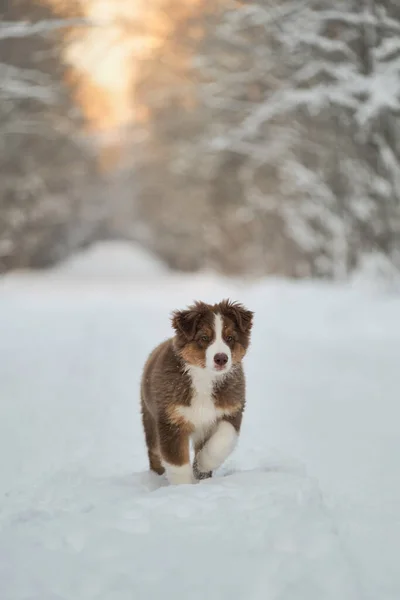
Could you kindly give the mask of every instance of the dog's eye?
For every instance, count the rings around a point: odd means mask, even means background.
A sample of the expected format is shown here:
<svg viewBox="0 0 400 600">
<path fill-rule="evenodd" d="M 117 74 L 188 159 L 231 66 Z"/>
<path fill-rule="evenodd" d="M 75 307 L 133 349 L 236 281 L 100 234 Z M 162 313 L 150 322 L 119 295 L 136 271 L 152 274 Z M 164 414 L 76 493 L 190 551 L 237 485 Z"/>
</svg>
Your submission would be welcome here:
<svg viewBox="0 0 400 600">
<path fill-rule="evenodd" d="M 230 335 L 226 337 L 226 341 L 228 342 L 232 342 L 234 338 L 232 338 L 234 337 Z"/>
<path fill-rule="evenodd" d="M 206 335 L 202 335 L 200 339 L 205 342 L 208 342 L 209 341 L 209 337 Z"/>
</svg>

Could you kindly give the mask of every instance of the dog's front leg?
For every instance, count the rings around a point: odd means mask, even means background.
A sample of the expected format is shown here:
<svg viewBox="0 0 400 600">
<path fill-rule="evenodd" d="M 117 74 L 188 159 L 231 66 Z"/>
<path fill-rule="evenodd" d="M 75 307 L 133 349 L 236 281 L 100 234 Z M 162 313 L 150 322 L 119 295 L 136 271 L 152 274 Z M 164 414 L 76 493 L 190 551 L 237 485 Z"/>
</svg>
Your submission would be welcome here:
<svg viewBox="0 0 400 600">
<path fill-rule="evenodd" d="M 180 425 L 172 423 L 167 419 L 160 419 L 159 426 L 160 447 L 163 466 L 165 467 L 168 480 L 172 485 L 185 484 L 189 484 L 194 482 L 193 472 L 190 462 L 189 439 L 189 431 Z"/>
<path fill-rule="evenodd" d="M 212 434 L 198 453 L 196 457 L 195 465 L 198 472 L 198 478 L 203 479 L 209 477 L 213 471 L 220 467 L 232 452 L 236 444 L 240 430 L 242 418 L 242 414 L 240 413 L 230 418 L 225 418 L 220 421 Z"/>
</svg>

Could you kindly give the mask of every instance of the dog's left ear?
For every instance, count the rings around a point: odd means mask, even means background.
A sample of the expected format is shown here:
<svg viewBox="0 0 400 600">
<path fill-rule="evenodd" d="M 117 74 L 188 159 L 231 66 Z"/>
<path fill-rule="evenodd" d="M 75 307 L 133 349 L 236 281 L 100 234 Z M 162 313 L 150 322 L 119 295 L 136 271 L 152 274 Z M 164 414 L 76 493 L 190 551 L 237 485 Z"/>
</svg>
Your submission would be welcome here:
<svg viewBox="0 0 400 600">
<path fill-rule="evenodd" d="M 247 333 L 251 330 L 253 323 L 253 319 L 254 313 L 246 308 L 241 304 L 236 302 L 232 302 L 228 300 L 224 300 L 221 304 L 222 311 L 234 321 L 237 326 L 243 333 Z"/>
</svg>

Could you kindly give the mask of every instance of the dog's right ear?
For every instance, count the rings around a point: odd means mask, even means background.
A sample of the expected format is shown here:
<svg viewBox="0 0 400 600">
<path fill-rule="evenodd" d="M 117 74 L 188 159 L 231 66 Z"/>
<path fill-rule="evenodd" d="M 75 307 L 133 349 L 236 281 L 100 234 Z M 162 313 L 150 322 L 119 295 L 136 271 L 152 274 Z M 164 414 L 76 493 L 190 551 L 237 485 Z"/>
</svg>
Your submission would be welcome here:
<svg viewBox="0 0 400 600">
<path fill-rule="evenodd" d="M 184 336 L 188 341 L 194 338 L 197 328 L 198 323 L 203 313 L 195 307 L 190 307 L 189 309 L 183 310 L 178 310 L 173 312 L 171 317 L 173 327 L 177 333 Z"/>
</svg>

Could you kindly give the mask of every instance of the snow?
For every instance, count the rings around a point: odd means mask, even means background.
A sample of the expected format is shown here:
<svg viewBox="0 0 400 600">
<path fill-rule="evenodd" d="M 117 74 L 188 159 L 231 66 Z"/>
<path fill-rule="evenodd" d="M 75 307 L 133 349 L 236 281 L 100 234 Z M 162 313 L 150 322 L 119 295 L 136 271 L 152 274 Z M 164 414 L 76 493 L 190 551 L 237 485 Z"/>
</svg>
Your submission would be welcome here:
<svg viewBox="0 0 400 600">
<path fill-rule="evenodd" d="M 112 279 L 123 279 L 146 276 L 149 274 L 153 279 L 156 274 L 160 275 L 165 271 L 165 267 L 159 259 L 151 255 L 139 245 L 121 241 L 109 241 L 97 243 L 74 255 L 59 266 L 52 270 L 52 276 L 65 278 L 70 276 L 74 281 L 78 278 L 89 279 Z"/>
<path fill-rule="evenodd" d="M 400 551 L 400 410 L 399 406 L 400 296 L 390 291 L 352 286 L 271 280 L 253 284 L 217 279 L 209 275 L 173 277 L 149 260 L 145 278 L 128 269 L 118 278 L 113 277 L 111 255 L 105 247 L 92 251 L 94 277 L 90 278 L 90 259 L 84 273 L 61 267 L 58 272 L 40 276 L 26 273 L 0 279 L 0 567 L 1 597 L 7 600 L 129 600 L 144 598 L 259 600 L 394 600 L 400 597 L 398 558 Z M 214 479 L 191 486 L 169 487 L 164 479 L 148 474 L 138 406 L 138 385 L 143 363 L 151 347 L 170 333 L 169 312 L 199 297 L 210 302 L 228 296 L 242 301 L 256 312 L 253 343 L 246 361 L 249 400 L 238 448 Z M 95 256 L 104 255 L 103 277 Z"/>
</svg>

